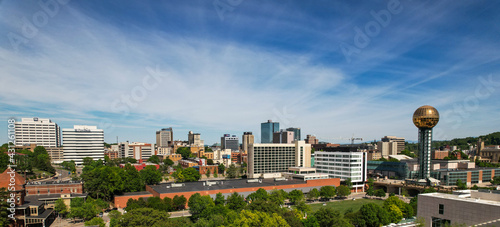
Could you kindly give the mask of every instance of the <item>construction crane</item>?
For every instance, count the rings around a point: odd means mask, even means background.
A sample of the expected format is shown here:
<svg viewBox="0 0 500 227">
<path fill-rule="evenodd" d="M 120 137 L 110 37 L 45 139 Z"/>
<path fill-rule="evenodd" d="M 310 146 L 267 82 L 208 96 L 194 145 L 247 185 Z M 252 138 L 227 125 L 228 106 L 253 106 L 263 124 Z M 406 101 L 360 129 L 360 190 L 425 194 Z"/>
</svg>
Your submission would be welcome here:
<svg viewBox="0 0 500 227">
<path fill-rule="evenodd" d="M 355 138 L 353 137 L 349 140 L 351 140 L 351 145 L 353 145 L 355 140 L 358 140 L 363 141 L 363 139 L 361 138 Z"/>
</svg>

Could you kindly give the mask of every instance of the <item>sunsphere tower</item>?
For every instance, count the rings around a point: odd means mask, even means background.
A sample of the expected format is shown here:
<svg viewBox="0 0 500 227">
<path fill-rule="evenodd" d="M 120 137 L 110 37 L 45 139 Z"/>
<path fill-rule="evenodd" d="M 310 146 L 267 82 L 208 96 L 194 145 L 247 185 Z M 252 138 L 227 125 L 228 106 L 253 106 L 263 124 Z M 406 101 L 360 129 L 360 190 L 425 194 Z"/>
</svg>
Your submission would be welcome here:
<svg viewBox="0 0 500 227">
<path fill-rule="evenodd" d="M 439 113 L 434 107 L 427 105 L 418 108 L 414 113 L 413 118 L 413 122 L 418 129 L 419 129 L 418 134 L 419 160 L 419 164 L 420 166 L 418 175 L 419 179 L 428 179 L 430 176 L 431 149 L 432 137 L 432 128 L 438 124 L 439 118 Z"/>
</svg>

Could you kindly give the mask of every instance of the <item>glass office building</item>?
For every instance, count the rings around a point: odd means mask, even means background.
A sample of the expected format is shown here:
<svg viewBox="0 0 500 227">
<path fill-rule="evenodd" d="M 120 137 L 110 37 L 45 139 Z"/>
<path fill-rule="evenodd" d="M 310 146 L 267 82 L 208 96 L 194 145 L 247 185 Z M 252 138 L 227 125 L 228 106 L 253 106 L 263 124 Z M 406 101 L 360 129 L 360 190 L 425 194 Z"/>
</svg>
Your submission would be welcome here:
<svg viewBox="0 0 500 227">
<path fill-rule="evenodd" d="M 273 143 L 273 133 L 279 131 L 279 122 L 272 122 L 272 120 L 268 120 L 267 122 L 261 123 L 261 143 Z"/>
</svg>

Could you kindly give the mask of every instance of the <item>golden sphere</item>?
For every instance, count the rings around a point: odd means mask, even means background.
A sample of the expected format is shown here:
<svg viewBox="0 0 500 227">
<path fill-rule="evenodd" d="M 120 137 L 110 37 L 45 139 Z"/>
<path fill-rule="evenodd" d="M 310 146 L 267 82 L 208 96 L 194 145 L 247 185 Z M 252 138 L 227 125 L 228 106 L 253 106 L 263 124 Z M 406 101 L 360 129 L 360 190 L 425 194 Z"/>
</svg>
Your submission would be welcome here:
<svg viewBox="0 0 500 227">
<path fill-rule="evenodd" d="M 426 128 L 430 129 L 437 125 L 437 124 L 439 120 L 439 114 L 437 110 L 433 107 L 428 105 L 426 105 L 419 107 L 414 113 L 413 118 L 413 122 L 417 128 Z"/>
</svg>

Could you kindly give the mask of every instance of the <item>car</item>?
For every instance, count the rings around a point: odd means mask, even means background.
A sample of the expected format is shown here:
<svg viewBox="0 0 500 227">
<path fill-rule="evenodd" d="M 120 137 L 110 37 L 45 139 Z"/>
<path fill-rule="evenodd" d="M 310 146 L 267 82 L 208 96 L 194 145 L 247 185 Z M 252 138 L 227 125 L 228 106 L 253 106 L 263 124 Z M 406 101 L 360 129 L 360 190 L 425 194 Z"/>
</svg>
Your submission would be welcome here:
<svg viewBox="0 0 500 227">
<path fill-rule="evenodd" d="M 99 218 L 100 216 L 102 219 L 103 215 L 103 212 L 100 212 L 99 214 Z"/>
<path fill-rule="evenodd" d="M 115 208 L 110 209 L 114 211 L 118 210 L 119 209 L 115 207 Z"/>
<path fill-rule="evenodd" d="M 103 212 L 107 213 L 111 211 L 112 210 L 108 208 L 109 209 L 107 209 Z"/>
</svg>

